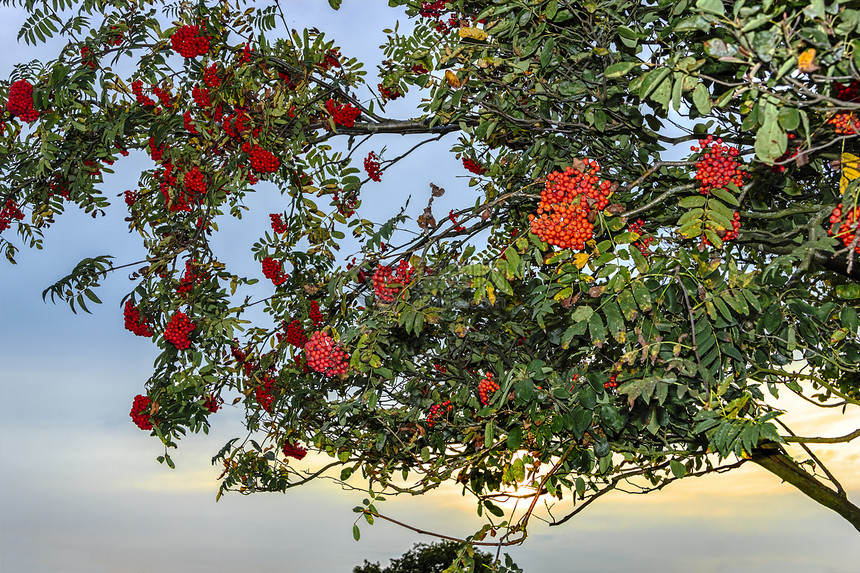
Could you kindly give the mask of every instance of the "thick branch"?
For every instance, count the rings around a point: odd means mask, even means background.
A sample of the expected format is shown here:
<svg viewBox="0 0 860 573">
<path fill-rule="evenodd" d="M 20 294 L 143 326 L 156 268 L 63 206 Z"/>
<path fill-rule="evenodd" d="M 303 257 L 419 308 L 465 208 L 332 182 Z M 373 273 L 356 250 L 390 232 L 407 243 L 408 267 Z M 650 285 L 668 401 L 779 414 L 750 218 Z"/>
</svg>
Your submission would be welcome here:
<svg viewBox="0 0 860 573">
<path fill-rule="evenodd" d="M 753 451 L 752 461 L 784 480 L 818 503 L 834 511 L 840 515 L 860 532 L 860 508 L 849 501 L 845 495 L 841 495 L 818 480 L 806 471 L 775 444 L 766 445 Z"/>
</svg>

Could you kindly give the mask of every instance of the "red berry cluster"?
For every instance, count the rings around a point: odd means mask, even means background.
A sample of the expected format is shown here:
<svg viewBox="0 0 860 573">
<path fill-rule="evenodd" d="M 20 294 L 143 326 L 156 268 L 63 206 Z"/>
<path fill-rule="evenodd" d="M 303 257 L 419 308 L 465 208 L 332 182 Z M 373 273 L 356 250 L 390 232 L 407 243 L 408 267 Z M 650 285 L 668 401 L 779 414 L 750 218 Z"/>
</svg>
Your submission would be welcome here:
<svg viewBox="0 0 860 573">
<path fill-rule="evenodd" d="M 11 220 L 20 220 L 24 218 L 24 215 L 16 203 L 11 199 L 7 199 L 5 204 L 0 213 L 0 232 L 1 232 L 11 227 Z"/>
<path fill-rule="evenodd" d="M 191 111 L 186 111 L 183 115 L 183 119 L 184 127 L 189 133 L 197 135 L 199 133 L 195 126 L 193 125 L 192 121 Z"/>
<path fill-rule="evenodd" d="M 213 64 L 205 68 L 204 73 L 203 80 L 205 85 L 211 89 L 215 89 L 221 85 L 221 80 L 218 74 L 218 65 L 213 63 Z"/>
<path fill-rule="evenodd" d="M 205 36 L 200 34 L 200 28 L 196 25 L 185 25 L 178 29 L 171 37 L 171 45 L 173 50 L 185 58 L 193 58 L 197 56 L 206 54 L 209 49 L 209 39 Z"/>
<path fill-rule="evenodd" d="M 315 326 L 319 326 L 323 322 L 324 318 L 320 310 L 319 303 L 315 300 L 311 300 L 310 305 L 309 316 Z"/>
<path fill-rule="evenodd" d="M 449 220 L 455 225 L 453 231 L 458 233 L 463 232 L 466 230 L 465 226 L 459 225 L 455 215 L 453 209 L 451 209 L 448 216 Z"/>
<path fill-rule="evenodd" d="M 129 300 L 125 302 L 124 311 L 124 320 L 126 329 L 138 336 L 147 337 L 152 337 L 153 333 L 146 322 L 141 316 L 138 308 Z"/>
<path fill-rule="evenodd" d="M 188 334 L 195 329 L 196 325 L 191 321 L 185 313 L 178 311 L 171 319 L 166 328 L 164 334 L 165 339 L 172 344 L 179 350 L 184 350 L 190 347 L 190 342 L 188 338 Z"/>
<path fill-rule="evenodd" d="M 209 395 L 205 397 L 204 406 L 210 413 L 216 413 L 220 407 L 223 402 L 221 398 L 214 395 Z"/>
<path fill-rule="evenodd" d="M 262 384 L 258 385 L 255 391 L 255 398 L 262 408 L 267 412 L 271 412 L 274 402 L 274 379 L 267 373 L 262 376 Z"/>
<path fill-rule="evenodd" d="M 854 78 L 851 82 L 844 84 L 836 83 L 836 90 L 835 97 L 842 101 L 855 102 L 860 101 L 860 81 Z"/>
<path fill-rule="evenodd" d="M 481 176 L 487 170 L 473 159 L 469 157 L 463 157 L 462 161 L 464 168 L 471 172 Z"/>
<path fill-rule="evenodd" d="M 316 331 L 304 347 L 308 366 L 314 370 L 325 374 L 330 377 L 345 374 L 348 368 L 349 356 L 345 351 L 335 344 L 331 336 L 320 331 Z"/>
<path fill-rule="evenodd" d="M 438 419 L 442 418 L 454 408 L 452 404 L 448 399 L 442 403 L 432 405 L 429 409 L 427 417 L 427 424 L 428 428 L 432 428 Z"/>
<path fill-rule="evenodd" d="M 183 180 L 184 187 L 191 199 L 202 196 L 206 195 L 206 184 L 204 176 L 197 166 L 193 166 L 192 169 L 185 173 Z"/>
<path fill-rule="evenodd" d="M 421 75 L 429 73 L 429 70 L 422 64 L 417 64 L 412 67 L 412 71 L 413 73 Z"/>
<path fill-rule="evenodd" d="M 432 1 L 423 1 L 419 10 L 419 16 L 437 21 L 433 27 L 439 32 L 443 34 L 454 28 L 459 26 L 460 21 L 456 14 L 450 14 L 446 20 L 443 19 L 446 11 L 446 0 L 436 0 Z"/>
<path fill-rule="evenodd" d="M 237 56 L 236 60 L 236 64 L 239 65 L 250 62 L 252 52 L 249 43 L 245 42 L 243 46 L 241 53 Z"/>
<path fill-rule="evenodd" d="M 339 213 L 345 217 L 348 218 L 352 216 L 358 203 L 357 194 L 354 192 L 344 196 L 342 200 L 338 192 L 332 193 L 332 198 L 336 205 Z"/>
<path fill-rule="evenodd" d="M 139 198 L 139 194 L 135 191 L 129 190 L 124 191 L 124 200 L 128 207 L 132 207 L 136 203 Z"/>
<path fill-rule="evenodd" d="M 166 146 L 166 142 L 160 146 L 156 146 L 154 137 L 150 137 L 149 140 L 150 156 L 154 161 L 158 162 L 163 158 L 163 154 Z"/>
<path fill-rule="evenodd" d="M 194 101 L 196 106 L 201 109 L 205 109 L 211 106 L 211 100 L 209 91 L 206 87 L 194 86 L 192 90 L 192 97 Z"/>
<path fill-rule="evenodd" d="M 153 430 L 153 422 L 151 417 L 152 403 L 151 399 L 147 396 L 137 395 L 134 399 L 132 408 L 129 414 L 135 424 L 142 430 Z"/>
<path fill-rule="evenodd" d="M 617 378 L 618 374 L 617 373 L 613 373 L 610 377 L 608 382 L 604 382 L 604 387 L 605 389 L 609 389 L 616 388 L 618 385 Z"/>
<path fill-rule="evenodd" d="M 262 260 L 262 265 L 264 276 L 272 281 L 276 287 L 285 283 L 289 279 L 289 274 L 284 272 L 283 267 L 283 263 L 270 257 L 267 257 Z"/>
<path fill-rule="evenodd" d="M 333 117 L 335 124 L 350 128 L 354 126 L 356 119 L 361 115 L 361 110 L 353 106 L 348 103 L 344 104 L 336 104 L 333 99 L 328 99 L 325 104 L 326 109 Z"/>
<path fill-rule="evenodd" d="M 340 58 L 342 55 L 340 51 L 332 48 L 328 50 L 324 56 L 323 61 L 319 64 L 319 67 L 326 71 L 332 68 L 337 68 L 341 67 Z"/>
<path fill-rule="evenodd" d="M 536 214 L 530 214 L 531 232 L 550 244 L 563 248 L 583 249 L 586 242 L 593 237 L 593 211 L 602 211 L 608 204 L 608 198 L 613 189 L 612 184 L 606 180 L 600 182 L 598 175 L 600 168 L 595 161 L 587 159 L 582 161 L 583 171 L 568 166 L 564 172 L 549 173 Z"/>
<path fill-rule="evenodd" d="M 306 334 L 299 319 L 294 319 L 288 324 L 287 329 L 286 339 L 288 343 L 299 348 L 303 348 L 307 343 L 308 339 Z"/>
<path fill-rule="evenodd" d="M 377 87 L 380 94 L 384 102 L 385 101 L 396 100 L 404 95 L 396 86 L 391 88 L 384 87 L 382 83 L 379 83 Z"/>
<path fill-rule="evenodd" d="M 498 383 L 493 380 L 493 373 L 487 372 L 484 379 L 482 379 L 478 386 L 479 397 L 482 405 L 489 405 L 490 395 L 500 389 L 500 387 Z"/>
<path fill-rule="evenodd" d="M 371 151 L 364 160 L 364 168 L 369 178 L 374 181 L 379 182 L 381 181 L 381 174 L 379 157 L 375 153 Z"/>
<path fill-rule="evenodd" d="M 843 111 L 841 112 L 837 112 L 827 119 L 826 122 L 834 126 L 834 133 L 842 135 L 849 135 L 860 134 L 860 119 L 852 112 Z"/>
<path fill-rule="evenodd" d="M 280 162 L 278 158 L 275 155 L 259 146 L 254 146 L 250 151 L 250 163 L 253 170 L 259 173 L 273 173 L 279 168 Z"/>
<path fill-rule="evenodd" d="M 185 271 L 176 290 L 177 294 L 184 294 L 190 292 L 194 285 L 198 285 L 203 283 L 206 277 L 205 272 L 197 272 L 194 261 L 188 260 L 185 263 Z"/>
<path fill-rule="evenodd" d="M 34 108 L 34 104 L 32 95 L 33 87 L 28 81 L 23 79 L 15 81 L 10 87 L 6 108 L 8 112 L 26 122 L 31 123 L 39 118 L 39 114 Z"/>
<path fill-rule="evenodd" d="M 87 46 L 83 46 L 80 51 L 80 55 L 82 60 L 81 65 L 92 69 L 96 69 L 96 65 L 92 60 L 92 56 Z"/>
<path fill-rule="evenodd" d="M 270 216 L 272 229 L 277 233 L 281 234 L 286 232 L 288 228 L 286 224 L 283 222 L 281 214 L 272 213 Z"/>
<path fill-rule="evenodd" d="M 722 238 L 724 242 L 727 241 L 737 239 L 741 225 L 740 220 L 740 212 L 734 212 L 732 222 L 732 230 L 727 230 L 725 234 Z"/>
<path fill-rule="evenodd" d="M 303 459 L 306 455 L 308 451 L 307 449 L 300 446 L 295 445 L 288 442 L 284 444 L 282 451 L 285 457 L 291 457 L 299 460 Z"/>
<path fill-rule="evenodd" d="M 634 223 L 629 224 L 629 231 L 640 235 L 640 238 L 633 244 L 639 249 L 643 256 L 647 257 L 651 254 L 649 248 L 650 244 L 653 242 L 654 238 L 649 236 L 647 237 L 643 236 L 646 232 L 644 229 L 644 221 L 639 219 Z"/>
<path fill-rule="evenodd" d="M 375 294 L 380 301 L 388 303 L 393 302 L 398 294 L 408 285 L 414 272 L 414 267 L 405 259 L 400 261 L 397 268 L 393 269 L 389 266 L 378 265 L 372 278 Z"/>
<path fill-rule="evenodd" d="M 153 86 L 152 89 L 153 93 L 158 97 L 161 104 L 166 107 L 171 105 L 172 97 L 168 89 L 163 89 L 157 86 Z"/>
<path fill-rule="evenodd" d="M 143 80 L 136 80 L 132 82 L 132 91 L 136 97 L 136 101 L 139 105 L 144 106 L 155 106 L 155 101 L 151 99 L 151 98 L 144 94 L 143 89 Z"/>
<path fill-rule="evenodd" d="M 700 182 L 700 194 L 709 195 L 711 189 L 724 188 L 731 183 L 739 187 L 743 185 L 744 178 L 748 178 L 750 174 L 741 166 L 737 159 L 739 153 L 738 149 L 724 144 L 722 138 L 714 139 L 713 135 L 708 135 L 707 139 L 699 139 L 699 146 L 691 146 L 691 150 L 695 152 L 702 151 L 702 156 L 696 164 L 696 172 L 695 179 Z"/>
<path fill-rule="evenodd" d="M 837 237 L 848 248 L 853 248 L 855 252 L 860 253 L 860 242 L 857 238 L 857 234 L 860 229 L 860 208 L 856 207 L 844 211 L 843 204 L 839 203 L 837 207 L 833 209 L 830 219 L 831 227 L 828 231 L 829 235 Z"/>
</svg>

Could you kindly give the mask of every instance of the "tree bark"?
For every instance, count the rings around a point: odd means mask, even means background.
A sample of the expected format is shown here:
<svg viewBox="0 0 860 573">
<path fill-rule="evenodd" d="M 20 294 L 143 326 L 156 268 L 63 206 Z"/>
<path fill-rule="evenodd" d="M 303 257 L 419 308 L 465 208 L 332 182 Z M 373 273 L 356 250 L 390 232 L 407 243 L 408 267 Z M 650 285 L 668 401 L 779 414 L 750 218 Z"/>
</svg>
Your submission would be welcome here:
<svg viewBox="0 0 860 573">
<path fill-rule="evenodd" d="M 783 449 L 776 444 L 765 444 L 753 451 L 751 460 L 795 487 L 803 493 L 818 503 L 836 512 L 860 532 L 860 508 L 849 501 L 844 491 L 835 490 L 829 487 L 805 470 L 787 455 Z"/>
</svg>

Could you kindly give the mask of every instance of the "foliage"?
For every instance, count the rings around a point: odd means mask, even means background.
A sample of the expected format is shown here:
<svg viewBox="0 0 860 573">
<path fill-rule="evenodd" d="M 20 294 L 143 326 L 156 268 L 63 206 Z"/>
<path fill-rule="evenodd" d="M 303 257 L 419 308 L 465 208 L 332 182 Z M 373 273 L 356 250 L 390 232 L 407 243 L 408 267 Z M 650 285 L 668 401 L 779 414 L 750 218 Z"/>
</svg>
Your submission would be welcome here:
<svg viewBox="0 0 860 573">
<path fill-rule="evenodd" d="M 365 560 L 364 565 L 353 567 L 353 573 L 442 573 L 458 559 L 461 547 L 459 543 L 451 541 L 443 541 L 431 544 L 417 544 L 400 557 L 392 560 L 388 566 L 381 568 L 379 563 L 371 563 Z M 474 551 L 472 555 L 465 558 L 472 560 L 475 571 L 483 571 L 493 563 L 493 557 L 488 553 L 480 551 Z"/>
<path fill-rule="evenodd" d="M 817 405 L 854 410 L 858 399 L 858 191 L 855 120 L 860 98 L 860 12 L 841 1 L 516 0 L 432 2 L 390 0 L 392 19 L 408 15 L 412 27 L 391 26 L 375 92 L 365 70 L 318 30 L 288 31 L 279 2 L 240 12 L 226 2 L 166 3 L 97 0 L 83 3 L 71 17 L 66 5 L 25 2 L 32 15 L 20 34 L 30 44 L 61 32 L 71 39 L 56 60 L 23 64 L 0 87 L 2 101 L 15 80 L 32 82 L 34 122 L 4 112 L 0 196 L 12 215 L 22 208 L 29 217 L 6 221 L 24 241 L 39 245 L 45 228 L 72 203 L 97 216 L 107 204 L 100 174 L 127 152 L 151 158 L 136 191 L 125 193 L 129 226 L 147 250 L 130 297 L 163 351 L 147 384 L 154 434 L 169 448 L 187 431 L 207 430 L 215 398 L 244 406 L 250 438 L 231 440 L 212 461 L 223 466 L 221 492 L 283 491 L 332 472 L 342 480 L 364 478 L 369 495 L 357 512 L 372 524 L 384 495 L 425 492 L 454 481 L 473 494 L 488 524 L 472 540 L 496 533 L 501 544 L 522 541 L 539 500 L 576 500 L 559 525 L 616 487 L 648 492 L 685 477 L 727 471 L 751 460 L 781 476 L 773 461 L 802 477 L 792 483 L 860 528 L 857 509 L 829 471 L 822 480 L 786 455 L 788 442 L 805 446 L 800 455 L 821 466 L 806 442 L 848 442 L 857 437 L 799 437 L 783 424 L 767 397 L 790 391 Z M 450 133 L 479 199 L 437 218 L 432 203 L 446 191 L 429 182 L 426 210 L 414 221 L 405 210 L 382 224 L 363 218 L 362 190 L 415 150 Z M 250 288 L 258 279 L 237 273 L 214 248 L 220 220 L 241 216 L 267 182 L 281 191 L 285 206 L 252 249 L 272 283 L 262 299 Z M 53 297 L 81 304 L 110 263 L 99 256 L 48 290 Z M 397 158 L 382 159 L 377 134 L 405 134 L 419 142 Z M 180 310 L 194 325 L 187 350 L 170 343 L 162 333 Z M 199 33 L 209 41 L 203 54 L 181 58 L 171 40 L 181 29 L 183 42 Z M 410 120 L 387 117 L 386 102 L 404 95 L 421 102 Z M 253 305 L 263 305 L 271 323 L 250 323 L 245 317 Z M 350 263 L 339 252 L 351 234 L 362 246 Z M 11 261 L 17 247 L 7 232 L 0 241 Z M 512 497 L 523 500 L 519 515 L 499 505 Z M 305 446 L 330 459 L 300 462 Z M 555 242 L 575 228 L 583 244 Z M 314 335 L 313 357 L 304 347 Z"/>
</svg>

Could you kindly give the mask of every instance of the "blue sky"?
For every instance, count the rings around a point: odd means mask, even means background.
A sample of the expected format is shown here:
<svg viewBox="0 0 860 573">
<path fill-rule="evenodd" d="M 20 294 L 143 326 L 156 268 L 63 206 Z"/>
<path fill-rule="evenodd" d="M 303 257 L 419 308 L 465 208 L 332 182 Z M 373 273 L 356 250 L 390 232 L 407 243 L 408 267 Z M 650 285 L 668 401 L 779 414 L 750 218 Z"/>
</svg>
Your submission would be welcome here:
<svg viewBox="0 0 860 573">
<path fill-rule="evenodd" d="M 132 285 L 122 273 L 110 278 L 99 293 L 104 303 L 87 316 L 41 301 L 41 290 L 68 272 L 81 257 L 109 253 L 126 262 L 140 256 L 139 241 L 126 233 L 122 200 L 119 209 L 97 221 L 77 211 L 67 212 L 48 233 L 44 251 L 22 251 L 16 267 L 0 260 L 0 568 L 4 573 L 79 572 L 283 572 L 348 571 L 365 559 L 387 562 L 419 541 L 433 541 L 391 524 L 363 525 L 361 542 L 352 541 L 353 508 L 363 496 L 324 482 L 281 495 L 227 496 L 215 504 L 218 469 L 209 464 L 211 456 L 228 439 L 241 433 L 240 409 L 226 408 L 214 416 L 211 435 L 187 437 L 174 457 L 178 469 L 170 470 L 154 461 L 162 446 L 132 424 L 127 414 L 134 395 L 141 392 L 156 353 L 151 344 L 124 331 L 120 299 Z M 528 573 L 640 571 L 660 573 L 742 571 L 798 573 L 857 573 L 858 535 L 847 523 L 760 469 L 749 468 L 731 475 L 689 480 L 649 496 L 611 496 L 563 527 L 551 528 L 537 524 L 524 546 L 507 550 Z M 383 183 L 368 186 L 365 198 L 368 218 L 384 218 L 412 192 L 415 215 L 425 203 L 430 181 L 447 188 L 450 205 L 474 203 L 475 191 L 466 186 L 462 166 L 439 145 L 383 174 Z M 368 74 L 373 75 L 383 28 L 394 22 L 386 1 L 345 0 L 342 12 L 332 12 L 324 0 L 288 2 L 295 27 L 316 26 L 337 39 L 344 54 L 369 61 Z M 391 500 L 382 505 L 391 516 L 427 530 L 465 536 L 480 526 L 473 503 L 453 488 L 420 498 Z M 14 42 L 21 15 L 10 7 L 0 7 L 0 77 L 8 77 L 13 63 L 52 53 Z M 822 450 L 857 502 L 860 497 L 860 443 Z M 255 230 L 265 228 L 278 195 L 272 194 L 250 220 L 226 233 L 237 255 L 249 258 Z M 839 435 L 857 427 L 857 420 L 791 410 L 800 432 Z M 133 165 L 106 182 L 109 196 L 134 186 Z M 392 136 L 386 142 L 391 151 L 404 139 Z"/>
</svg>

